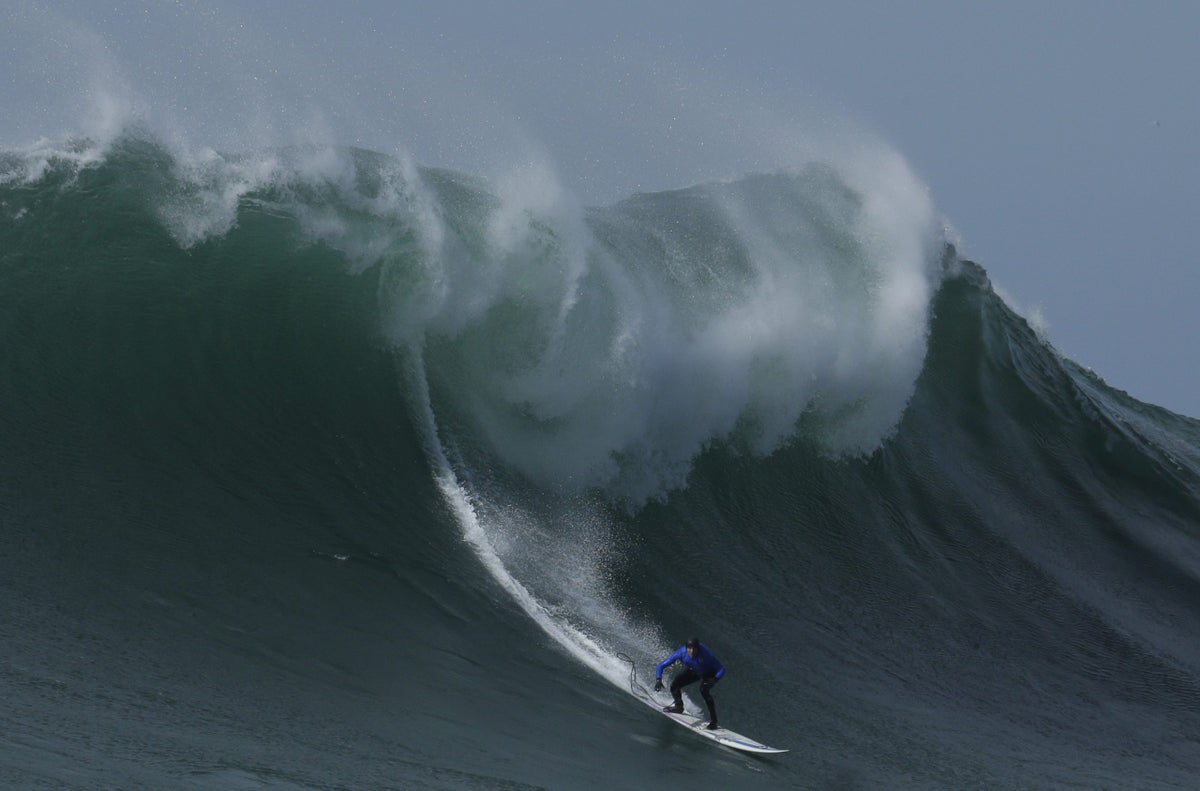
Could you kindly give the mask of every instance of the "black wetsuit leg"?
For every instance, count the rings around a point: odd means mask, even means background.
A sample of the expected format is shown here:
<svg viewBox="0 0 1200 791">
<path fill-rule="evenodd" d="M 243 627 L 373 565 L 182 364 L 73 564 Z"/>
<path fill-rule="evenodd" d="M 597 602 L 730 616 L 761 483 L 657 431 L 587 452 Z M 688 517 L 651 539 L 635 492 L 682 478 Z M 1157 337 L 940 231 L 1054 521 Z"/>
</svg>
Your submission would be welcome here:
<svg viewBox="0 0 1200 791">
<path fill-rule="evenodd" d="M 714 700 L 711 693 L 711 689 L 720 680 L 713 676 L 709 676 L 702 679 L 701 690 L 701 694 L 708 708 L 710 716 L 710 723 L 715 724 L 718 722 L 717 711 Z"/>
</svg>

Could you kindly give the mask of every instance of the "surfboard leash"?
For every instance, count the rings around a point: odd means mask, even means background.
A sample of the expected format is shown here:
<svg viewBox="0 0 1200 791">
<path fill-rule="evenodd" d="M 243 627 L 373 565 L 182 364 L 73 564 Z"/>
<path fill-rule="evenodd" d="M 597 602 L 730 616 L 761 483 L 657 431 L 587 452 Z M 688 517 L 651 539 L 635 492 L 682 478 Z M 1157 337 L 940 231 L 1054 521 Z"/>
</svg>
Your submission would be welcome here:
<svg viewBox="0 0 1200 791">
<path fill-rule="evenodd" d="M 626 661 L 630 664 L 630 689 L 632 694 L 637 695 L 637 690 L 635 689 L 636 679 L 636 665 L 634 659 L 623 653 L 619 652 L 615 655 L 620 659 Z"/>
</svg>

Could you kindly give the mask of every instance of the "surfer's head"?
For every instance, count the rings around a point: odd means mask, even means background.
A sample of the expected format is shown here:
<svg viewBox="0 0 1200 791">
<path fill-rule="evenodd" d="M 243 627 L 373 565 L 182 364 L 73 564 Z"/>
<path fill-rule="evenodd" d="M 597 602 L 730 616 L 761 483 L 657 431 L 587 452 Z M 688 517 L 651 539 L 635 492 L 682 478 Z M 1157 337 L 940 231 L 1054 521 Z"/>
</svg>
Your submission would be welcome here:
<svg viewBox="0 0 1200 791">
<path fill-rule="evenodd" d="M 690 655 L 694 656 L 695 652 L 699 648 L 700 644 L 699 639 L 695 637 L 691 637 L 686 641 L 685 646 L 689 654 Z"/>
</svg>

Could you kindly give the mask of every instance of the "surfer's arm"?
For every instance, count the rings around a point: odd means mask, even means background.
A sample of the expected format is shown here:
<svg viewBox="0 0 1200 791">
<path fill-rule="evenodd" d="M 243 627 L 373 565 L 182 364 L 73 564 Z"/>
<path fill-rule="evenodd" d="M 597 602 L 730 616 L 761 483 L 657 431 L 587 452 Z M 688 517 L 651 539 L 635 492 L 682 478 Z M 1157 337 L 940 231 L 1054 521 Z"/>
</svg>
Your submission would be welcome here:
<svg viewBox="0 0 1200 791">
<path fill-rule="evenodd" d="M 677 661 L 681 661 L 686 651 L 686 648 L 681 648 L 670 655 L 660 662 L 656 668 L 656 679 L 661 679 L 664 669 Z"/>
</svg>

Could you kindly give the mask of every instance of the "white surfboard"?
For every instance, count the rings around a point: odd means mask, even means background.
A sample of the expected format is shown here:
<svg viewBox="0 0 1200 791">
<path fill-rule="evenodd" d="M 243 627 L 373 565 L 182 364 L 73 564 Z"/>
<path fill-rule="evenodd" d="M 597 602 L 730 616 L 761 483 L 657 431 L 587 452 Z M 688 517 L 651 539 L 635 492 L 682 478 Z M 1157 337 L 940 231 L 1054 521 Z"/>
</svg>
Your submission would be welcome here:
<svg viewBox="0 0 1200 791">
<path fill-rule="evenodd" d="M 707 729 L 708 720 L 688 713 L 677 713 L 661 711 L 664 704 L 657 702 L 652 698 L 639 695 L 639 699 L 673 721 L 697 734 L 730 748 L 746 752 L 765 754 L 787 753 L 788 749 L 774 748 L 722 727 L 712 730 Z"/>
</svg>

